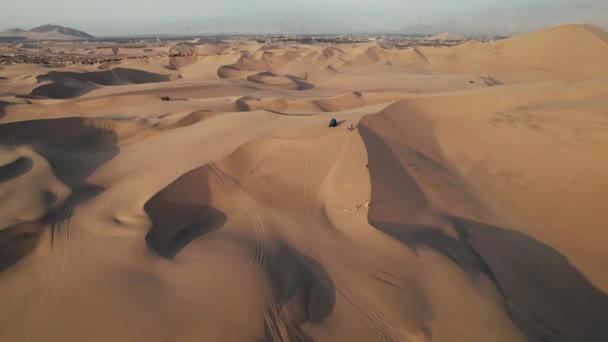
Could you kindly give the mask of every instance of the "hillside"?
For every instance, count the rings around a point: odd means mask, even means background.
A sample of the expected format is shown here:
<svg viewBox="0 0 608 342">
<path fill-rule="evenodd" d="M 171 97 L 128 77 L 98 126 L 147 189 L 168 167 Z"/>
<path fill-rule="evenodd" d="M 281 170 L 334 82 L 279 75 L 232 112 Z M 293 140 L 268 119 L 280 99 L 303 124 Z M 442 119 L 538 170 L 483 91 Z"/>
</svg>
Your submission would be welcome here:
<svg viewBox="0 0 608 342">
<path fill-rule="evenodd" d="M 191 38 L 118 44 L 104 41 L 34 42 L 7 45 L 96 57 L 110 54 L 117 47 L 135 56 L 151 50 L 156 56 L 94 64 L 2 64 L 0 73 L 0 341 L 56 342 L 104 341 L 385 342 L 520 342 L 608 341 L 608 210 L 608 112 L 608 34 L 598 26 L 566 25 L 489 43 L 472 40 L 456 46 L 397 49 L 381 41 L 337 43 L 261 41 L 245 36 L 213 40 Z M 58 28 L 36 29 L 59 34 Z"/>
<path fill-rule="evenodd" d="M 474 72 L 491 74 L 506 81 L 512 78 L 522 78 L 529 80 L 549 77 L 553 78 L 558 77 L 578 80 L 593 77 L 608 77 L 608 69 L 605 62 L 608 58 L 608 32 L 600 27 L 589 25 L 579 25 L 569 24 L 533 32 L 487 44 L 482 44 L 475 42 L 469 42 L 450 49 L 420 49 L 436 70 L 443 72 Z"/>
<path fill-rule="evenodd" d="M 24 38 L 28 40 L 80 40 L 93 39 L 95 37 L 85 32 L 71 28 L 58 25 L 47 24 L 33 28 L 27 31 L 19 28 L 15 28 L 9 29 L 0 33 L 0 37 L 13 37 Z"/>
<path fill-rule="evenodd" d="M 599 26 L 608 27 L 608 17 L 604 14 L 608 12 L 608 2 L 593 0 L 578 0 L 574 1 L 562 1 L 558 4 L 554 2 L 542 4 L 530 1 L 527 5 L 510 7 L 481 11 L 460 12 L 444 16 L 434 16 L 422 17 L 414 21 L 405 22 L 400 31 L 408 34 L 425 34 L 429 35 L 436 34 L 446 31 L 458 32 L 467 36 L 484 35 L 510 36 L 548 28 L 569 23 L 587 23 Z"/>
</svg>

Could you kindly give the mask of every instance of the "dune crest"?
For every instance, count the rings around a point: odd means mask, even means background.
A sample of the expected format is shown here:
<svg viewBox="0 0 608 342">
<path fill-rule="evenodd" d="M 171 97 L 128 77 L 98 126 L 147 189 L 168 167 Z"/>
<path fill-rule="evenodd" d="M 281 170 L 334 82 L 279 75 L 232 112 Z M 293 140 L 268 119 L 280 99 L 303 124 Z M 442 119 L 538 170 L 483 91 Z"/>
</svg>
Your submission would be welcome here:
<svg viewBox="0 0 608 342">
<path fill-rule="evenodd" d="M 487 72 L 492 69 L 505 70 L 512 70 L 517 72 L 528 71 L 528 78 L 536 79 L 551 78 L 580 80 L 589 78 L 604 77 L 608 74 L 603 62 L 608 56 L 608 46 L 606 42 L 606 31 L 600 28 L 589 25 L 565 25 L 557 27 L 513 37 L 490 44 L 480 44 L 472 42 L 442 51 L 426 48 L 422 50 L 437 70 L 443 70 L 482 71 Z"/>
<path fill-rule="evenodd" d="M 606 30 L 588 25 L 567 25 L 492 42 L 441 43 L 408 38 L 371 37 L 350 43 L 328 43 L 328 36 L 301 39 L 230 37 L 64 43 L 0 43 L 7 56 L 27 51 L 51 62 L 54 56 L 115 56 L 96 63 L 6 64 L 0 68 L 0 341 L 418 341 L 608 341 L 608 254 L 606 250 L 608 143 L 608 47 Z"/>
<path fill-rule="evenodd" d="M 39 97 L 57 98 L 61 99 L 64 98 L 77 97 L 93 90 L 101 86 L 113 86 L 129 84 L 137 84 L 161 82 L 166 82 L 170 80 L 169 76 L 165 75 L 161 75 L 135 69 L 114 68 L 110 70 L 81 73 L 53 71 L 37 76 L 38 82 L 50 81 L 53 83 L 44 84 L 33 89 L 31 95 Z"/>
<path fill-rule="evenodd" d="M 314 85 L 306 82 L 298 77 L 290 75 L 278 75 L 274 73 L 266 71 L 268 72 L 263 72 L 253 75 L 248 76 L 246 80 L 253 82 L 267 85 L 276 86 L 289 89 L 306 90 L 310 89 L 314 87 Z"/>
</svg>

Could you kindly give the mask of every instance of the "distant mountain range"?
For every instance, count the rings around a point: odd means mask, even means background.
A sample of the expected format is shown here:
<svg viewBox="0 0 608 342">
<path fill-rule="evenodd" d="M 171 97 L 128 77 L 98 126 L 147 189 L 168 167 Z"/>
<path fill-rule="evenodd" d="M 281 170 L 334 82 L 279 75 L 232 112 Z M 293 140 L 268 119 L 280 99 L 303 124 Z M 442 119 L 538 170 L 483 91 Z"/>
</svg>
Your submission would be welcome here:
<svg viewBox="0 0 608 342">
<path fill-rule="evenodd" d="M 410 13 L 383 13 L 378 12 L 363 14 L 355 12 L 336 13 L 332 12 L 288 13 L 269 13 L 262 15 L 243 15 L 192 20 L 181 20 L 155 28 L 168 32 L 190 34 L 292 34 L 343 33 L 347 34 L 358 33 L 397 33 L 423 35 L 435 35 L 444 32 L 457 32 L 466 36 L 477 35 L 514 35 L 569 23 L 587 23 L 608 28 L 608 1 L 588 0 L 564 1 L 560 3 L 542 4 L 533 4 L 510 8 L 476 11 L 445 12 L 440 14 L 412 17 Z"/>
<path fill-rule="evenodd" d="M 447 31 L 458 32 L 465 35 L 514 35 L 569 23 L 585 23 L 608 27 L 608 1 L 590 1 L 564 2 L 559 4 L 533 5 L 522 7 L 491 10 L 467 13 L 455 13 L 435 18 L 422 18 L 402 27 L 399 32 L 409 34 L 421 34 L 432 35 Z"/>
<path fill-rule="evenodd" d="M 425 40 L 432 41 L 462 41 L 466 40 L 466 37 L 459 34 L 454 33 L 450 32 L 444 32 L 442 33 L 431 37 L 425 38 Z"/>
<path fill-rule="evenodd" d="M 200 34 L 300 34 L 343 33 L 358 33 L 362 32 L 375 31 L 376 27 L 358 19 L 352 16 L 338 17 L 325 14 L 314 15 L 296 14 L 287 13 L 289 14 L 273 14 L 219 17 L 201 20 L 183 20 L 169 24 L 164 29 L 170 32 Z"/>
<path fill-rule="evenodd" d="M 12 28 L 2 32 L 0 32 L 0 37 L 13 37 L 17 39 L 34 40 L 80 40 L 93 39 L 95 37 L 85 32 L 71 28 L 57 25 L 53 25 L 47 24 L 27 30 L 28 31 L 18 28 Z"/>
<path fill-rule="evenodd" d="M 220 16 L 176 20 L 168 19 L 150 24 L 91 22 L 86 23 L 88 29 L 115 37 L 136 35 L 183 35 L 268 34 L 389 34 L 396 33 L 416 35 L 431 36 L 446 32 L 457 32 L 465 36 L 485 35 L 500 36 L 509 36 L 569 23 L 586 23 L 608 28 L 608 0 L 560 0 L 560 3 L 531 4 L 523 6 L 489 10 L 462 10 L 423 15 L 415 15 L 416 11 L 407 12 L 391 11 L 380 8 L 373 11 L 365 12 L 354 9 L 343 12 L 316 10 L 304 11 L 251 13 L 246 15 Z M 90 34 L 70 28 L 57 25 L 44 25 L 27 31 L 17 28 L 11 29 L 0 33 L 0 40 L 5 40 L 9 37 L 26 40 L 71 40 L 94 39 Z M 122 25 L 130 25 L 129 29 Z"/>
</svg>

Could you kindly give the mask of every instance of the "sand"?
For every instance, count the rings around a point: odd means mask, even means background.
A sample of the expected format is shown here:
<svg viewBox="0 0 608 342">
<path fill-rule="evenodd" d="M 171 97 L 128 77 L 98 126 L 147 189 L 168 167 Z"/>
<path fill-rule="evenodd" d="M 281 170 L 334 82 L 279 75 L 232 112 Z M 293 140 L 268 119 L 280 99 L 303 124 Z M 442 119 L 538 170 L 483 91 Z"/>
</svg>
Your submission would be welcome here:
<svg viewBox="0 0 608 342">
<path fill-rule="evenodd" d="M 11 65 L 0 68 L 0 341 L 604 341 L 608 340 L 608 261 L 607 244 L 608 156 L 608 32 L 588 25 L 567 25 L 486 44 L 468 42 L 455 47 L 394 50 L 379 43 L 302 45 L 296 42 L 267 44 L 243 40 L 219 41 L 200 39 L 152 49 L 175 55 L 88 66 Z M 336 118 L 338 127 L 328 128 L 329 119 Z"/>
</svg>

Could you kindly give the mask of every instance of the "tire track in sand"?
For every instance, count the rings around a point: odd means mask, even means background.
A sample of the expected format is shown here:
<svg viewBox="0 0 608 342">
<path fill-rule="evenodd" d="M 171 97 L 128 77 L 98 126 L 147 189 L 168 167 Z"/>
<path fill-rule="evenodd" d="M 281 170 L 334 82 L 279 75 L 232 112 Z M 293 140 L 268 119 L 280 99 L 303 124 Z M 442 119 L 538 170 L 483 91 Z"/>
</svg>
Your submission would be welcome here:
<svg viewBox="0 0 608 342">
<path fill-rule="evenodd" d="M 335 274 L 332 276 L 338 297 L 362 316 L 366 325 L 376 331 L 381 341 L 387 342 L 407 340 L 395 326 L 388 317 L 359 291 L 346 285 L 343 281 L 336 277 Z M 269 211 L 263 204 L 247 195 L 247 199 L 256 210 L 263 214 L 273 227 L 279 232 L 283 233 L 282 236 L 292 247 L 307 255 L 318 255 L 318 260 L 326 266 L 331 264 L 325 256 L 321 253 L 313 253 L 310 249 L 305 247 L 290 235 L 289 230 L 285 227 L 292 226 L 297 226 L 297 223 L 285 215 Z M 306 184 L 304 196 L 307 204 L 312 206 L 308 209 L 313 209 L 313 204 L 315 200 L 314 191 L 312 188 L 314 184 L 313 163 L 314 149 L 310 143 L 306 149 L 306 159 L 307 171 L 305 176 Z M 343 160 L 346 151 L 350 145 L 350 141 L 347 137 L 328 175 L 329 176 L 337 177 L 335 168 L 337 164 Z"/>
<path fill-rule="evenodd" d="M 313 184 L 312 177 L 312 155 L 313 151 L 310 143 L 305 144 L 305 166 L 304 189 L 304 209 L 309 210 L 312 206 L 311 202 L 313 189 L 312 188 Z"/>
<path fill-rule="evenodd" d="M 252 198 L 233 180 L 216 166 L 211 163 L 210 169 L 215 176 L 223 191 L 227 193 L 240 209 L 245 212 L 254 227 L 255 241 L 255 246 L 254 255 L 252 261 L 254 268 L 250 275 L 252 277 L 256 275 L 261 269 L 266 267 L 267 257 L 265 244 L 267 239 L 266 230 L 264 226 L 264 217 L 260 215 L 264 213 L 263 206 Z M 287 315 L 282 314 L 281 310 L 276 303 L 269 282 L 267 274 L 263 272 L 261 279 L 256 279 L 256 289 L 260 303 L 262 307 L 262 314 L 266 329 L 274 341 L 290 341 L 290 330 L 289 326 L 285 321 Z M 299 331 L 291 331 L 298 335 Z"/>
<path fill-rule="evenodd" d="M 246 196 L 240 187 L 227 175 L 216 166 L 210 163 L 209 167 L 211 172 L 215 177 L 223 192 L 227 194 L 240 210 L 244 212 L 248 219 L 253 224 L 254 232 L 254 252 L 248 269 L 251 277 L 252 277 L 264 266 L 266 259 L 265 234 L 264 225 L 261 218 L 256 210 L 249 205 L 245 197 Z"/>
<path fill-rule="evenodd" d="M 381 341 L 386 342 L 401 341 L 408 340 L 394 327 L 394 323 L 386 316 L 370 301 L 359 291 L 348 286 L 334 274 L 332 277 L 338 297 L 344 301 L 349 306 L 350 306 L 364 318 L 364 324 L 376 331 Z M 306 255 L 316 255 L 311 250 L 303 246 L 289 236 L 288 230 L 284 228 L 284 225 L 295 225 L 296 223 L 283 215 L 268 212 L 271 222 L 281 231 L 287 234 L 284 238 L 288 241 L 290 245 Z M 325 256 L 316 253 L 320 262 L 326 267 L 331 264 Z"/>
<path fill-rule="evenodd" d="M 61 211 L 55 221 L 51 223 L 51 251 L 47 277 L 42 292 L 39 294 L 37 302 L 30 316 L 26 321 L 22 334 L 19 340 L 26 342 L 35 340 L 40 326 L 46 317 L 49 310 L 57 299 L 61 294 L 62 290 L 69 257 L 70 233 L 69 225 L 73 210 L 74 203 L 71 199 Z"/>
<path fill-rule="evenodd" d="M 242 210 L 253 226 L 254 230 L 254 251 L 249 264 L 247 273 L 249 279 L 254 278 L 261 268 L 265 265 L 266 259 L 266 252 L 263 222 L 257 213 L 251 209 L 243 199 L 243 192 L 237 184 L 217 166 L 213 164 L 208 164 L 209 171 L 218 184 L 222 192 L 226 194 L 239 210 Z M 174 328 L 164 339 L 166 341 L 175 340 L 184 333 L 182 328 L 195 325 L 197 320 L 195 318 L 192 322 L 179 324 L 179 326 Z M 234 292 L 226 297 L 223 305 L 227 304 L 236 297 Z M 257 289 L 258 296 L 262 295 L 259 290 Z"/>
<path fill-rule="evenodd" d="M 285 221 L 292 226 L 297 224 L 282 215 L 275 214 L 267 210 L 264 205 L 250 196 L 237 184 L 214 165 L 210 165 L 213 172 L 235 201 L 247 214 L 255 225 L 260 224 L 260 229 L 265 230 L 261 220 L 265 219 L 278 231 L 285 233 L 284 238 L 294 247 L 308 255 L 312 255 L 308 249 L 304 248 L 292 238 L 289 237 L 288 231 L 285 227 Z M 366 325 L 376 331 L 381 341 L 388 342 L 405 340 L 404 336 L 395 328 L 392 322 L 361 293 L 355 290 L 351 290 L 339 279 L 332 277 L 335 284 L 338 298 L 342 298 L 345 303 L 350 306 L 363 317 Z M 258 295 L 262 303 L 265 303 L 263 310 L 264 319 L 274 341 L 289 341 L 288 325 L 284 321 L 284 317 L 280 314 L 267 283 L 266 275 L 262 275 L 261 292 L 258 286 Z M 327 265 L 327 258 L 320 256 L 320 261 Z M 255 220 L 250 217 L 255 216 Z"/>
</svg>

